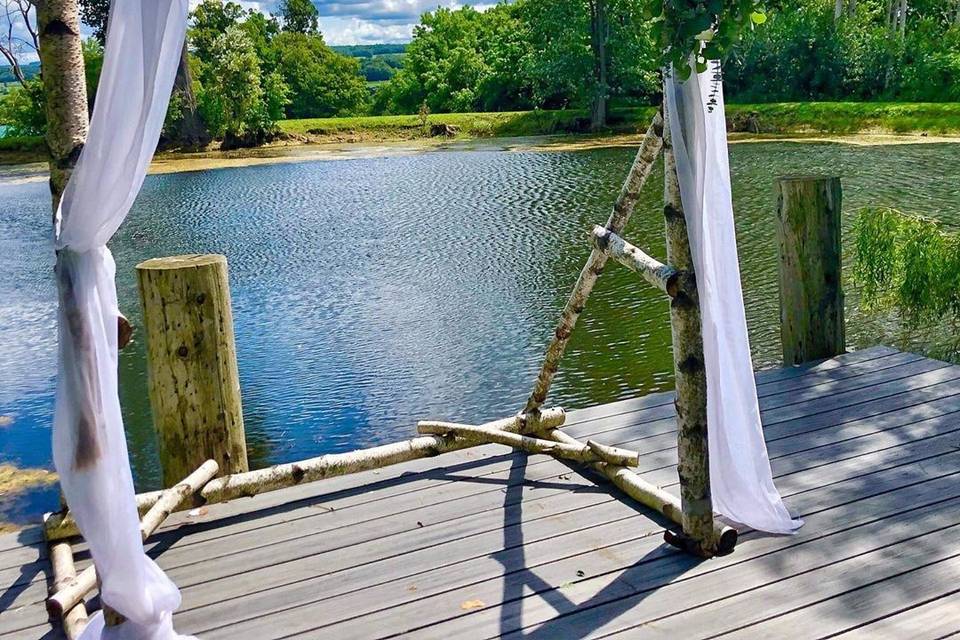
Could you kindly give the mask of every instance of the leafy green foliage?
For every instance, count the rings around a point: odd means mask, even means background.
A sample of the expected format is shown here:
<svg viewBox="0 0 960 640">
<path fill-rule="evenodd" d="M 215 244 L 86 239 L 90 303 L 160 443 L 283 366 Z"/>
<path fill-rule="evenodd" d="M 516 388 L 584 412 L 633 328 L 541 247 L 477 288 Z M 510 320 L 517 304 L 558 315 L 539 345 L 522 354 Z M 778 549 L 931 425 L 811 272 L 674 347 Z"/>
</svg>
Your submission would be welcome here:
<svg viewBox="0 0 960 640">
<path fill-rule="evenodd" d="M 286 2 L 281 5 L 283 28 L 276 18 L 254 11 L 245 11 L 236 3 L 217 0 L 203 0 L 194 11 L 189 35 L 193 66 L 199 70 L 197 92 L 202 115 L 214 136 L 226 135 L 257 139 L 275 131 L 275 121 L 285 118 L 303 118 L 355 114 L 365 112 L 369 94 L 357 60 L 337 53 L 328 47 L 316 27 L 316 10 L 310 2 Z M 242 44 L 227 45 L 222 38 L 228 31 L 242 40 Z M 240 96 L 244 80 L 250 83 L 249 95 Z M 243 116 L 231 112 L 234 106 L 242 108 L 248 114 Z M 229 105 L 226 96 L 241 98 L 235 105 Z"/>
<path fill-rule="evenodd" d="M 652 1 L 653 13 L 659 9 L 654 24 L 654 34 L 658 41 L 664 43 L 664 62 L 672 65 L 681 78 L 688 77 L 693 70 L 690 63 L 692 59 L 697 72 L 705 72 L 709 60 L 720 60 L 728 56 L 741 40 L 744 33 L 755 25 L 765 23 L 767 10 L 780 6 L 779 0 L 662 0 L 662 5 Z"/>
<path fill-rule="evenodd" d="M 336 45 L 331 47 L 335 52 L 352 57 L 367 58 L 404 54 L 408 44 L 402 43 L 397 44 L 382 44 L 360 45 Z"/>
<path fill-rule="evenodd" d="M 387 85 L 378 90 L 376 111 L 390 113 L 415 113 L 424 101 L 432 112 L 499 110 L 530 107 L 530 89 L 519 72 L 525 49 L 522 26 L 516 18 L 515 8 L 509 5 L 499 5 L 484 12 L 468 7 L 456 10 L 442 8 L 424 14 L 407 49 L 402 68 Z"/>
<path fill-rule="evenodd" d="M 318 11 L 311 0 L 281 0 L 279 7 L 279 12 L 283 19 L 283 30 L 295 33 L 315 35 L 319 33 L 318 22 Z"/>
<path fill-rule="evenodd" d="M 232 25 L 210 44 L 210 59 L 203 64 L 200 79 L 202 89 L 198 94 L 200 112 L 213 135 L 236 139 L 239 143 L 252 144 L 262 142 L 265 136 L 274 131 L 276 121 L 282 117 L 282 110 L 287 101 L 287 88 L 277 73 L 263 74 L 252 39 L 239 25 Z"/>
<path fill-rule="evenodd" d="M 807 0 L 790 10 L 771 12 L 764 26 L 745 33 L 743 43 L 733 51 L 725 66 L 724 77 L 728 96 L 733 100 L 755 102 L 857 99 L 864 100 L 889 99 L 917 101 L 960 101 L 960 26 L 944 19 L 938 11 L 911 0 L 910 25 L 903 37 L 892 33 L 886 21 L 886 3 L 882 0 L 859 0 L 854 14 L 835 19 L 832 1 Z"/>
<path fill-rule="evenodd" d="M 896 308 L 911 324 L 941 320 L 950 315 L 960 320 L 960 234 L 944 232 L 936 221 L 904 214 L 892 209 L 864 209 L 859 214 L 854 226 L 855 246 L 854 280 L 862 291 L 864 304 L 870 309 Z"/>
<path fill-rule="evenodd" d="M 39 77 L 35 77 L 27 81 L 26 86 L 16 85 L 0 97 L 0 126 L 5 127 L 3 137 L 43 136 L 46 130 L 45 102 L 42 83 Z"/>
<path fill-rule="evenodd" d="M 0 95 L 0 127 L 4 127 L 2 137 L 14 138 L 44 136 L 46 132 L 46 110 L 45 97 L 40 76 L 35 74 L 28 76 L 26 86 L 12 85 L 9 90 Z M 95 39 L 89 39 L 83 42 L 83 51 L 88 98 L 91 105 L 95 94 L 103 61 L 103 48 Z"/>
<path fill-rule="evenodd" d="M 360 64 L 356 59 L 337 54 L 324 44 L 320 37 L 296 32 L 283 32 L 272 40 L 277 70 L 290 90 L 290 101 L 286 111 L 287 117 L 298 118 L 321 117 L 339 115 L 352 115 L 362 111 L 368 97 L 368 92 L 363 78 L 360 74 Z"/>
</svg>

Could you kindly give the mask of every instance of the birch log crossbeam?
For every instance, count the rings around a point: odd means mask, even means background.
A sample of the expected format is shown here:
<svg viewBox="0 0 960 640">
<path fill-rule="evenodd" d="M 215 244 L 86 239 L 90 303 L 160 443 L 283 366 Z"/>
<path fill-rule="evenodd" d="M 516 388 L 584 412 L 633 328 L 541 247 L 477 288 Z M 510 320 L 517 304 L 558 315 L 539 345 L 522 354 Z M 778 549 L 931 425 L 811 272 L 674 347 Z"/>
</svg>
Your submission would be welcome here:
<svg viewBox="0 0 960 640">
<path fill-rule="evenodd" d="M 591 235 L 591 242 L 595 248 L 606 253 L 609 257 L 642 276 L 646 281 L 671 297 L 676 299 L 685 284 L 685 273 L 661 262 L 650 256 L 615 233 L 601 226 L 596 225 Z"/>
<path fill-rule="evenodd" d="M 574 445 L 482 427 L 455 423 L 423 421 L 418 424 L 418 430 L 420 434 L 453 435 L 463 439 L 487 443 L 495 443 L 513 447 L 534 454 L 543 454 L 584 463 L 603 462 L 624 466 L 638 466 L 640 453 L 619 448 L 606 446 L 590 441 L 585 444 Z"/>
<path fill-rule="evenodd" d="M 201 495 L 209 504 L 240 497 L 247 497 L 266 492 L 332 477 L 376 469 L 415 459 L 434 456 L 474 446 L 479 443 L 450 436 L 429 435 L 391 444 L 339 454 L 330 454 L 294 463 L 282 464 L 253 471 L 225 476 L 213 480 L 202 489 Z M 503 431 L 518 432 L 526 428 L 527 419 L 524 414 L 519 415 L 483 424 L 484 428 Z M 562 408 L 554 408 L 541 412 L 538 424 L 550 425 L 554 428 L 564 424 L 565 414 Z"/>
<path fill-rule="evenodd" d="M 141 521 L 141 535 L 145 541 L 179 505 L 197 492 L 217 474 L 219 467 L 215 461 L 208 460 L 179 484 L 163 492 Z M 47 609 L 52 615 L 62 616 L 81 603 L 86 596 L 96 588 L 98 579 L 95 567 L 91 565 L 69 582 L 65 584 L 47 599 Z"/>
<path fill-rule="evenodd" d="M 591 463 L 592 468 L 608 478 L 612 483 L 629 496 L 644 505 L 657 511 L 675 523 L 682 525 L 683 517 L 681 504 L 679 498 L 664 490 L 644 480 L 637 474 L 623 466 L 601 463 Z M 717 544 L 715 555 L 724 555 L 732 552 L 737 543 L 738 533 L 733 527 L 727 526 L 714 519 L 714 534 Z M 557 429 L 544 432 L 545 436 L 560 443 L 576 446 L 581 444 L 579 440 Z M 688 549 L 692 552 L 703 554 L 702 550 Z"/>
</svg>

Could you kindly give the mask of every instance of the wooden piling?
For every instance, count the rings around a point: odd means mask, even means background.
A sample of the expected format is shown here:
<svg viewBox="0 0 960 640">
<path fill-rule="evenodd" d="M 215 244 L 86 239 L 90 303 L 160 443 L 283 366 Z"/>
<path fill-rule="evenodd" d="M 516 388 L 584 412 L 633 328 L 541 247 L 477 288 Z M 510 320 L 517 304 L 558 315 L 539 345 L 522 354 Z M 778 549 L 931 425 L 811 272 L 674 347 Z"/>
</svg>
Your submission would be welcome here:
<svg viewBox="0 0 960 640">
<path fill-rule="evenodd" d="M 137 266 L 149 364 L 149 392 L 158 439 L 164 486 L 170 487 L 209 459 L 216 461 L 223 474 L 241 473 L 249 470 L 246 449 L 226 259 L 223 255 L 188 255 L 147 260 Z"/>
<path fill-rule="evenodd" d="M 778 178 L 778 241 L 781 336 L 784 365 L 788 366 L 835 356 L 845 351 L 844 300 L 841 279 L 841 214 L 842 194 L 840 178 L 834 177 L 800 177 Z"/>
</svg>

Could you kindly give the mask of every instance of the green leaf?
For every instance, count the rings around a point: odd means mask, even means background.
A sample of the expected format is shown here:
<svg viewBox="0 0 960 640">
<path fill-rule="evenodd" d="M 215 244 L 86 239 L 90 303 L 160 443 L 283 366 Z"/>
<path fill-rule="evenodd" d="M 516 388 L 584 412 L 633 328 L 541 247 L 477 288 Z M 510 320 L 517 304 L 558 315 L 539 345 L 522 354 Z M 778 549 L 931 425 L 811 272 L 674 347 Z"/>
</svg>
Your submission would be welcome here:
<svg viewBox="0 0 960 640">
<path fill-rule="evenodd" d="M 753 23 L 757 25 L 763 25 L 767 20 L 766 13 L 755 11 L 750 14 L 750 18 Z"/>
</svg>

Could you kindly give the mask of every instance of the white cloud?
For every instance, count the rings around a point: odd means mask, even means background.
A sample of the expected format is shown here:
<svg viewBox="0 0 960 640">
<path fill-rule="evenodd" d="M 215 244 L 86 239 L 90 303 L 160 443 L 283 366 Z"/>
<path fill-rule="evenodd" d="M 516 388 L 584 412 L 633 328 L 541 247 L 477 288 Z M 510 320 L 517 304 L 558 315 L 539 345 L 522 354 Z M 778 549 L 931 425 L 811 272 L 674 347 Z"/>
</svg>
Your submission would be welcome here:
<svg viewBox="0 0 960 640">
<path fill-rule="evenodd" d="M 367 44 L 382 43 L 398 43 L 407 42 L 411 39 L 414 23 L 389 24 L 360 19 L 356 17 L 348 18 L 329 17 L 321 19 L 320 24 L 326 43 L 333 45 Z"/>
</svg>

